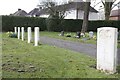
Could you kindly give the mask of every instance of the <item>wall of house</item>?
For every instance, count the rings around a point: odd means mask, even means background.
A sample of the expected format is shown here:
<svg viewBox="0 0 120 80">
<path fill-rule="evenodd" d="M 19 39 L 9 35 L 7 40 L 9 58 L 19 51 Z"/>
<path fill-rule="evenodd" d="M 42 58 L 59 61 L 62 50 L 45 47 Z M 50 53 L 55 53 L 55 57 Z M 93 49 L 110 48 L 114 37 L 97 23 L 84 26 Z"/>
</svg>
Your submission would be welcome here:
<svg viewBox="0 0 120 80">
<path fill-rule="evenodd" d="M 90 12 L 89 15 L 89 20 L 99 20 L 99 14 L 98 13 Z M 70 13 L 64 18 L 67 19 L 76 19 L 76 10 L 74 10 L 70 11 Z M 83 19 L 84 13 L 84 11 L 79 10 L 78 13 L 78 19 Z"/>
<path fill-rule="evenodd" d="M 44 18 L 48 18 L 50 16 L 46 14 L 42 14 L 44 15 L 40 15 L 40 17 Z"/>
<path fill-rule="evenodd" d="M 89 20 L 99 20 L 99 14 L 94 12 L 90 12 L 89 15 Z"/>
<path fill-rule="evenodd" d="M 66 14 L 65 19 L 76 19 L 76 11 L 74 10 L 70 10 L 72 11 L 67 11 Z"/>
<path fill-rule="evenodd" d="M 98 16 L 99 14 L 99 20 L 105 20 L 105 15 L 104 11 L 99 11 Z"/>
<path fill-rule="evenodd" d="M 72 11 L 67 11 L 66 14 L 65 19 L 77 19 L 76 16 L 76 10 L 70 10 Z M 99 14 L 98 13 L 90 12 L 89 15 L 89 20 L 99 20 Z M 78 19 L 83 19 L 84 13 L 84 11 L 79 10 L 78 13 Z M 43 14 L 45 15 L 40 15 L 40 17 L 47 18 L 48 18 L 49 15 Z"/>
<path fill-rule="evenodd" d="M 115 15 L 114 17 L 110 17 L 109 20 L 118 20 L 118 16 L 116 17 Z"/>
<path fill-rule="evenodd" d="M 89 12 L 89 20 L 99 20 L 99 14 L 94 12 Z M 84 15 L 84 11 L 79 10 L 78 14 L 79 13 L 78 15 L 79 19 L 83 19 Z"/>
</svg>

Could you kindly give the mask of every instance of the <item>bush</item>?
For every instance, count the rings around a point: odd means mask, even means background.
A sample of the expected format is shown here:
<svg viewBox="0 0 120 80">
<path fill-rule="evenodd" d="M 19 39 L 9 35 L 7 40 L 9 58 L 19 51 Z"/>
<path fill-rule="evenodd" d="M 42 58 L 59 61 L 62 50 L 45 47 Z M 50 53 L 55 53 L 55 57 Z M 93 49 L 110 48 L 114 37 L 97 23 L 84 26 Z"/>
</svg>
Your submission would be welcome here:
<svg viewBox="0 0 120 80">
<path fill-rule="evenodd" d="M 61 22 L 61 20 L 59 19 L 48 19 L 50 18 L 46 19 L 46 24 L 48 32 L 49 31 L 53 31 L 57 32 L 60 31 L 58 32 L 62 31 Z"/>
<path fill-rule="evenodd" d="M 46 30 L 45 18 L 29 17 L 22 17 L 8 16 L 2 16 L 2 31 L 13 31 L 14 27 L 19 27 L 17 26 L 23 27 L 21 26 L 25 27 L 25 30 L 27 30 L 27 27 L 31 26 L 31 27 L 33 31 L 35 26 L 39 27 L 41 31 Z"/>
<path fill-rule="evenodd" d="M 7 33 L 8 37 L 15 38 L 17 38 L 17 34 L 16 34 L 12 32 L 7 32 L 6 35 Z"/>
<path fill-rule="evenodd" d="M 60 31 L 58 32 L 63 31 L 72 32 L 81 31 L 82 21 L 83 20 L 79 20 L 67 19 L 59 20 L 61 19 L 46 19 L 46 22 L 48 31 Z"/>
<path fill-rule="evenodd" d="M 98 20 L 100 21 L 89 21 L 88 31 L 97 31 L 97 28 L 104 27 L 114 27 L 120 29 L 120 26 L 119 28 L 120 24 L 119 25 L 120 21 L 119 19 L 119 21 L 115 21 L 109 20 L 111 21 Z"/>
<path fill-rule="evenodd" d="M 82 23 L 83 21 L 79 19 L 75 20 L 71 19 L 61 19 L 63 20 L 57 19 L 47 19 L 43 18 L 31 17 L 23 17 L 7 16 L 2 16 L 2 30 L 5 31 L 13 31 L 14 27 L 17 26 L 15 27 L 20 26 L 20 27 L 24 26 L 26 31 L 27 29 L 27 27 L 30 26 L 32 27 L 32 30 L 34 30 L 34 27 L 37 26 L 39 27 L 41 31 L 47 30 L 50 31 L 57 31 L 55 32 L 61 31 L 74 32 L 81 31 L 82 25 Z M 89 21 L 88 27 L 88 31 L 97 31 L 97 28 L 102 27 L 114 27 L 120 29 L 119 25 L 120 26 L 119 22 L 120 24 L 120 21 L 109 21 L 99 20 L 97 21 Z"/>
<path fill-rule="evenodd" d="M 61 24 L 58 22 L 61 22 L 57 19 L 54 19 L 49 22 L 47 22 L 48 24 L 47 23 L 48 27 L 48 30 L 53 31 L 61 31 L 74 32 L 81 31 L 82 27 L 82 23 L 83 21 L 79 19 L 75 20 L 71 19 L 66 19 L 62 20 Z M 97 20 L 99 21 L 89 21 L 89 22 L 88 26 L 87 31 L 92 31 L 96 32 L 97 30 L 97 28 L 104 27 L 114 27 L 119 29 L 120 31 L 120 26 L 119 28 L 120 24 L 119 25 L 120 21 L 113 21 L 109 20 L 111 21 Z M 52 23 L 54 24 L 51 24 Z"/>
</svg>

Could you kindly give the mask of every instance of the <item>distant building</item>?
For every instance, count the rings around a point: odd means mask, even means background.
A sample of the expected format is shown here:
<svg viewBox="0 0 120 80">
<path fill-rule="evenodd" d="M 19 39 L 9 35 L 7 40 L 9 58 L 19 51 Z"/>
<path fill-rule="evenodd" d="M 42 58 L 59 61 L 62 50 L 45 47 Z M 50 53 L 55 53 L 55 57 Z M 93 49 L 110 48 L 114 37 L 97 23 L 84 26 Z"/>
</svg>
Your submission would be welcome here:
<svg viewBox="0 0 120 80">
<path fill-rule="evenodd" d="M 17 9 L 19 10 L 14 13 L 10 15 L 12 16 L 20 16 L 24 17 L 28 15 L 26 11 L 19 9 Z"/>
<path fill-rule="evenodd" d="M 83 19 L 84 15 L 84 9 L 85 5 L 84 7 L 84 2 L 81 0 L 81 2 L 68 2 L 70 3 L 59 5 L 52 8 L 54 9 L 55 7 L 56 10 L 61 11 L 63 10 L 67 12 L 66 13 L 65 19 Z M 37 8 L 33 9 L 34 10 L 30 11 L 29 16 L 31 13 L 31 16 L 36 16 L 43 17 L 47 18 L 50 14 L 50 12 L 49 8 L 39 9 L 35 9 Z M 94 9 L 94 8 L 90 6 L 89 16 L 89 20 L 99 20 L 99 15 L 98 11 Z"/>
<path fill-rule="evenodd" d="M 118 10 L 112 10 L 110 16 L 109 20 L 120 20 L 120 9 L 116 9 Z"/>
<path fill-rule="evenodd" d="M 99 20 L 105 20 L 105 15 L 104 11 L 99 11 Z"/>
<path fill-rule="evenodd" d="M 32 17 L 36 17 L 37 16 L 37 12 L 41 10 L 38 8 L 34 8 L 33 10 L 28 13 L 28 16 Z"/>
</svg>

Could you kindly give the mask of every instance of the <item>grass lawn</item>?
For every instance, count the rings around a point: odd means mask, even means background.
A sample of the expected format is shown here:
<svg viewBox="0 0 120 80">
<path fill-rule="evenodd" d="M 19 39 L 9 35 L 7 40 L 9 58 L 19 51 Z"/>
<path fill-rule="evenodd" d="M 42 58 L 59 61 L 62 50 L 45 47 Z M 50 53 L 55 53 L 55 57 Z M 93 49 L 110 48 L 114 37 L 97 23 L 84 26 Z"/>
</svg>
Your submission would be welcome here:
<svg viewBox="0 0 120 80">
<path fill-rule="evenodd" d="M 33 46 L 33 43 L 28 44 L 26 39 L 25 41 L 19 40 L 16 38 L 9 38 L 4 32 L 2 35 L 2 77 L 5 78 L 62 78 L 60 77 L 65 78 L 117 78 L 120 74 L 117 74 L 109 75 L 99 71 L 94 68 L 96 64 L 96 60 L 90 57 L 79 53 L 64 49 L 46 45 L 42 44 L 41 45 L 37 47 Z M 44 35 L 42 32 L 41 35 Z M 58 34 L 56 33 L 57 34 L 52 34 L 54 35 Z M 47 34 L 46 32 L 45 36 Z"/>
<path fill-rule="evenodd" d="M 65 32 L 65 34 L 70 33 L 71 33 L 72 37 L 59 36 L 57 35 L 61 33 L 59 32 L 46 32 L 48 31 L 44 32 L 46 31 L 41 31 L 40 34 L 42 36 L 46 36 L 50 37 L 55 38 L 66 40 L 80 42 L 85 43 L 96 44 L 97 42 L 98 41 L 94 39 L 86 40 L 81 39 L 83 38 L 78 39 L 73 37 L 73 36 L 77 34 L 74 32 Z M 118 44 L 118 48 L 120 48 L 120 44 L 119 42 Z M 95 36 L 98 34 L 94 33 Z M 120 40 L 118 41 L 120 42 Z"/>
<path fill-rule="evenodd" d="M 77 34 L 74 32 L 66 32 L 63 34 L 71 33 L 72 37 L 71 37 L 59 36 L 60 32 L 46 32 L 48 31 L 44 32 L 46 31 L 41 31 L 40 34 L 42 36 L 46 36 L 50 37 L 55 38 L 66 40 L 74 41 L 78 42 L 89 43 L 96 44 L 96 40 L 85 40 L 87 41 L 83 40 L 81 39 L 83 38 L 78 39 L 73 37 L 73 36 Z M 96 36 L 96 33 L 95 34 Z"/>
</svg>

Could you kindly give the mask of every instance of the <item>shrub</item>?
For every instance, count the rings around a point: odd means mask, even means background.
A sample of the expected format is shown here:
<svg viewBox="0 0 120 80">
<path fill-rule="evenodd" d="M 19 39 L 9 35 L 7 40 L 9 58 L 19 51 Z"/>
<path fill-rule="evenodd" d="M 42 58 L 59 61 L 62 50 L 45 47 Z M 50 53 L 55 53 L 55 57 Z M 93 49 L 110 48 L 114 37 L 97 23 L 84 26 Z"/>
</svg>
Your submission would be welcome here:
<svg viewBox="0 0 120 80">
<path fill-rule="evenodd" d="M 120 26 L 119 22 L 120 24 L 120 20 L 118 21 L 109 20 L 111 21 L 98 20 L 100 21 L 89 21 L 88 31 L 97 31 L 97 28 L 104 27 L 114 27 L 120 29 L 120 27 L 118 26 Z"/>
<path fill-rule="evenodd" d="M 29 17 L 22 17 L 8 16 L 2 16 L 2 31 L 13 31 L 13 30 L 15 26 L 18 27 L 18 26 L 23 27 L 21 26 L 25 27 L 25 31 L 27 28 L 27 27 L 31 26 L 31 27 L 33 31 L 35 26 L 39 27 L 41 31 L 46 30 L 45 18 Z"/>
<path fill-rule="evenodd" d="M 16 34 L 12 32 L 7 32 L 6 35 L 7 33 L 8 37 L 15 38 L 17 38 L 17 34 Z"/>
<path fill-rule="evenodd" d="M 49 31 L 56 31 L 54 32 L 62 31 L 62 27 L 60 27 L 61 25 L 61 20 L 59 19 L 46 19 L 46 24 L 48 32 Z"/>
<path fill-rule="evenodd" d="M 71 33 L 67 33 L 66 36 L 67 37 L 71 37 Z"/>
<path fill-rule="evenodd" d="M 27 29 L 28 25 L 29 26 L 33 27 L 32 28 L 33 31 L 35 26 L 39 27 L 41 31 L 47 30 L 50 31 L 57 31 L 55 32 L 61 31 L 74 32 L 81 31 L 82 25 L 82 23 L 83 21 L 79 19 L 75 20 L 71 19 L 61 19 L 63 20 L 57 19 L 49 19 L 34 17 L 23 17 L 7 16 L 2 16 L 2 30 L 5 31 L 13 31 L 14 27 L 17 26 L 15 27 L 20 26 L 20 27 L 24 26 L 26 31 Z M 97 31 L 97 28 L 102 27 L 114 27 L 120 29 L 119 25 L 120 26 L 119 22 L 120 24 L 120 20 L 118 21 L 109 21 L 99 20 L 97 21 L 89 21 L 88 27 L 88 31 Z"/>
</svg>

